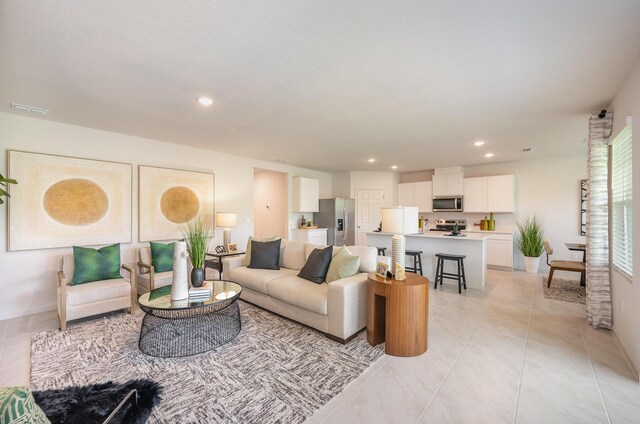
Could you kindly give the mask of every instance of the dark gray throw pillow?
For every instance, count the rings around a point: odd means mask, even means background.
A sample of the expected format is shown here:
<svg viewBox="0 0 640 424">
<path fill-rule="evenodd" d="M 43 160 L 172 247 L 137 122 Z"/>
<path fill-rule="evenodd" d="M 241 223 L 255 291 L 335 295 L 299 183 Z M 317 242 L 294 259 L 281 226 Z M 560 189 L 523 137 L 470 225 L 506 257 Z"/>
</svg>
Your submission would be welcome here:
<svg viewBox="0 0 640 424">
<path fill-rule="evenodd" d="M 250 262 L 247 268 L 279 270 L 279 260 L 281 239 L 265 242 L 261 242 L 254 240 L 251 243 L 251 257 Z"/>
<path fill-rule="evenodd" d="M 303 267 L 298 275 L 300 277 L 309 281 L 319 284 L 323 283 L 325 279 L 331 262 L 332 256 L 333 246 L 329 246 L 322 249 L 317 248 L 312 251 Z"/>
</svg>

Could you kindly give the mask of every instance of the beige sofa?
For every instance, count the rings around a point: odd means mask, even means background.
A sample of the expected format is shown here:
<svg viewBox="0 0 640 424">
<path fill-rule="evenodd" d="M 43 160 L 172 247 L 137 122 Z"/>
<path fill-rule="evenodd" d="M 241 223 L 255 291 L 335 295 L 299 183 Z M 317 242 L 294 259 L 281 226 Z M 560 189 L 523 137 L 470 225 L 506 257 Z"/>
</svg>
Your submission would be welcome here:
<svg viewBox="0 0 640 424">
<path fill-rule="evenodd" d="M 352 254 L 360 256 L 361 261 L 358 274 L 328 283 L 318 284 L 308 281 L 297 276 L 313 249 L 321 246 L 311 244 L 303 241 L 283 240 L 281 245 L 280 262 L 280 270 L 251 269 L 241 265 L 245 256 L 225 258 L 223 266 L 224 278 L 237 282 L 243 287 L 241 298 L 256 305 L 321 331 L 329 338 L 342 342 L 348 341 L 367 325 L 367 273 L 375 270 L 377 259 L 377 251 L 376 247 L 352 246 L 348 247 Z M 340 249 L 334 246 L 334 254 Z"/>
</svg>

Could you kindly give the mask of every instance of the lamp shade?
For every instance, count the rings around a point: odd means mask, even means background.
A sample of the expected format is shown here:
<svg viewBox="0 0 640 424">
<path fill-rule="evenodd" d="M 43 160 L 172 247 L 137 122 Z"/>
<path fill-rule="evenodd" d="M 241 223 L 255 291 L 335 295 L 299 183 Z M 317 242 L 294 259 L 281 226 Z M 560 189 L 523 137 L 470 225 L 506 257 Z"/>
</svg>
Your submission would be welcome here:
<svg viewBox="0 0 640 424">
<path fill-rule="evenodd" d="M 414 234 L 418 233 L 418 207 L 397 207 L 395 208 L 382 208 L 382 231 L 385 232 L 397 234 Z"/>
<path fill-rule="evenodd" d="M 216 215 L 216 226 L 225 228 L 236 227 L 237 223 L 237 213 L 221 212 L 217 212 Z"/>
</svg>

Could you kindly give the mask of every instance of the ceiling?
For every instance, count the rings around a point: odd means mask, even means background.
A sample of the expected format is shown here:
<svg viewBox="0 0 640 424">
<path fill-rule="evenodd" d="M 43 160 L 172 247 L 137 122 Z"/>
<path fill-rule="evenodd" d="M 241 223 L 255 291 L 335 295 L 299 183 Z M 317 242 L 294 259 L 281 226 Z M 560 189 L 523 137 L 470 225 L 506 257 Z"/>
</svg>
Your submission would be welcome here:
<svg viewBox="0 0 640 424">
<path fill-rule="evenodd" d="M 283 159 L 294 165 L 332 172 L 347 170 L 388 170 L 396 164 L 400 173 L 443 166 L 480 164 L 584 153 L 588 114 L 606 107 L 640 56 L 640 1 L 636 0 L 499 0 L 372 2 L 368 0 L 334 1 L 109 1 L 1 0 L 0 5 L 0 111 L 24 114 L 10 109 L 10 101 L 50 109 L 47 119 L 273 161 Z M 201 95 L 211 96 L 215 103 L 206 109 L 195 101 Z M 487 141 L 481 149 L 471 145 L 476 138 Z M 487 151 L 496 154 L 491 160 L 482 157 Z M 535 147 L 531 153 L 521 153 L 523 147 Z"/>
</svg>

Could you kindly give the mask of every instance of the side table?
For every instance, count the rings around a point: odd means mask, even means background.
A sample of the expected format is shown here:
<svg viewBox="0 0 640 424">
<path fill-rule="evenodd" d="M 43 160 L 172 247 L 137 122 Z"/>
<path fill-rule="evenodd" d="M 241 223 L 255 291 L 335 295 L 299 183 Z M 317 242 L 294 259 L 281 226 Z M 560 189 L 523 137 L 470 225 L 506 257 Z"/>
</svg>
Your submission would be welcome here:
<svg viewBox="0 0 640 424">
<path fill-rule="evenodd" d="M 205 256 L 216 258 L 209 260 L 205 260 L 205 268 L 209 268 L 216 269 L 219 273 L 219 279 L 222 279 L 223 265 L 223 258 L 241 255 L 246 253 L 243 251 L 229 253 L 228 252 L 222 253 L 207 252 Z"/>
<path fill-rule="evenodd" d="M 374 273 L 369 273 L 368 278 L 368 312 L 367 335 L 368 342 L 373 346 L 385 342 L 385 353 L 394 356 L 416 356 L 425 352 L 428 347 L 428 316 L 429 294 L 429 282 L 427 278 L 413 273 L 406 273 L 406 280 L 400 281 L 390 278 L 384 279 L 379 277 Z"/>
</svg>

